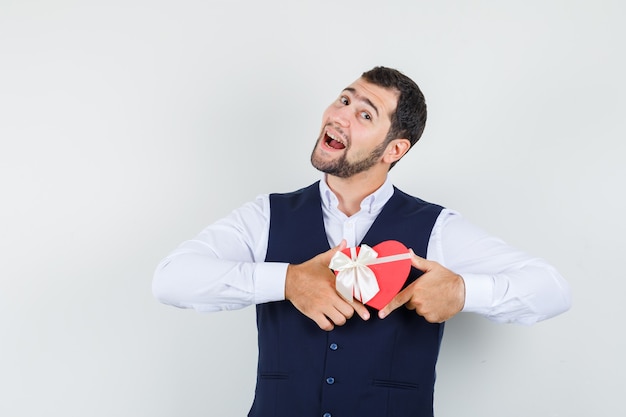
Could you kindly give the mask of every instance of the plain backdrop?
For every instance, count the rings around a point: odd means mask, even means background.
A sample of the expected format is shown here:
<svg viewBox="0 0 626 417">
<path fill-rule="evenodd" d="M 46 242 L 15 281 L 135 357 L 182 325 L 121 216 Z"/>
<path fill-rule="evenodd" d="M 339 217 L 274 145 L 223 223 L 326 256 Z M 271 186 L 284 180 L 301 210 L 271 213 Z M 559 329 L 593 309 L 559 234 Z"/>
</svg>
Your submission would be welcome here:
<svg viewBox="0 0 626 417">
<path fill-rule="evenodd" d="M 262 193 L 292 191 L 320 178 L 308 161 L 326 106 L 364 71 L 376 65 L 396 67 L 417 81 L 426 95 L 430 114 L 423 139 L 390 173 L 395 184 L 406 192 L 460 211 L 465 217 L 515 246 L 554 264 L 573 286 L 574 306 L 568 313 L 533 326 L 495 324 L 472 314 L 461 314 L 448 322 L 438 369 L 435 404 L 437 417 L 554 417 L 625 416 L 624 276 L 626 115 L 626 7 L 622 1 L 377 1 L 365 0 L 267 1 L 145 0 L 71 1 L 0 0 L 0 416 L 110 417 L 245 416 L 253 397 L 256 361 L 255 308 L 206 315 L 158 304 L 151 295 L 151 279 L 157 263 L 172 249 L 236 207 Z"/>
</svg>

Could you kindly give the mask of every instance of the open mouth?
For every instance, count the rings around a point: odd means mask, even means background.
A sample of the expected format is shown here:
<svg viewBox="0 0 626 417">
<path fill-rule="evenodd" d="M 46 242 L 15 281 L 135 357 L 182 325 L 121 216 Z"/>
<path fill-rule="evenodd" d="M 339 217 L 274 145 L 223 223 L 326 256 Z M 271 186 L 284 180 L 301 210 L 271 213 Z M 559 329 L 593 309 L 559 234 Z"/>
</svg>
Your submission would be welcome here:
<svg viewBox="0 0 626 417">
<path fill-rule="evenodd" d="M 333 133 L 325 132 L 324 141 L 327 146 L 331 148 L 339 150 L 347 148 L 342 138 L 339 137 L 334 135 Z"/>
</svg>

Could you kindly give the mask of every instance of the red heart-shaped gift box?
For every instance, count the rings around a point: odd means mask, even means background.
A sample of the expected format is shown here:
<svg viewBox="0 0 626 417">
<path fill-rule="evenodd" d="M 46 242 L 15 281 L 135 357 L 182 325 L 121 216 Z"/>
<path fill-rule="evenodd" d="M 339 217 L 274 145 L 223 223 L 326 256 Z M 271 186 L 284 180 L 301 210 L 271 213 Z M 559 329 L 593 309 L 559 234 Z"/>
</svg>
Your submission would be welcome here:
<svg viewBox="0 0 626 417">
<path fill-rule="evenodd" d="M 380 291 L 365 304 L 379 310 L 385 307 L 395 296 L 401 289 L 408 277 L 411 267 L 411 262 L 410 258 L 407 258 L 388 262 L 372 264 L 367 266 L 374 272 Z M 390 240 L 379 243 L 371 248 L 378 254 L 377 258 L 382 258 L 395 255 L 405 254 L 410 251 L 400 242 L 393 240 Z M 346 248 L 342 252 L 350 258 L 351 252 L 350 248 Z M 356 250 L 357 256 L 361 248 L 357 246 Z M 336 276 L 339 271 L 335 271 Z"/>
</svg>

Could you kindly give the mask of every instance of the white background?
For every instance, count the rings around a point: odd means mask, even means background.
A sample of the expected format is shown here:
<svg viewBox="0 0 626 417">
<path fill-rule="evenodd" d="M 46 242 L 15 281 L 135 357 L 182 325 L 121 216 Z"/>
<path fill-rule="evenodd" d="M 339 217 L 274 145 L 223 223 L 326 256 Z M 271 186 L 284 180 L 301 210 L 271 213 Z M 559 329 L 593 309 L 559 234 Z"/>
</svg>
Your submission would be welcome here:
<svg viewBox="0 0 626 417">
<path fill-rule="evenodd" d="M 437 417 L 568 416 L 626 416 L 624 393 L 624 276 L 626 116 L 625 3 L 616 1 L 276 1 L 130 0 L 72 1 L 0 0 L 0 416 L 127 417 L 244 416 L 253 398 L 256 358 L 254 309 L 203 315 L 158 304 L 151 296 L 151 276 L 158 261 L 182 241 L 259 193 L 291 191 L 320 178 L 307 162 L 326 106 L 362 72 L 378 64 L 398 68 L 417 81 L 428 99 L 429 118 L 423 140 L 390 172 L 395 184 L 407 192 L 460 211 L 472 221 L 514 245 L 555 264 L 573 287 L 574 307 L 568 313 L 534 326 L 498 325 L 473 315 L 460 315 L 449 321 L 439 364 L 435 406 Z"/>
</svg>

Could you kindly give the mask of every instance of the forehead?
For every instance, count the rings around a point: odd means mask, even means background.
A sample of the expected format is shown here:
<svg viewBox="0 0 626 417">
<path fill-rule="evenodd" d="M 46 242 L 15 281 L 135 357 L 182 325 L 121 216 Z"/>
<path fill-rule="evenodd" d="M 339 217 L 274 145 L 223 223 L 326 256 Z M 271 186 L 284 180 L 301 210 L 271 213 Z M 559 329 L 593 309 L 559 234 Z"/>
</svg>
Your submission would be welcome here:
<svg viewBox="0 0 626 417">
<path fill-rule="evenodd" d="M 383 87 L 373 84 L 361 78 L 359 78 L 343 90 L 352 95 L 353 99 L 369 106 L 374 107 L 379 116 L 386 115 L 390 118 L 396 109 L 399 93 L 397 90 Z"/>
</svg>

